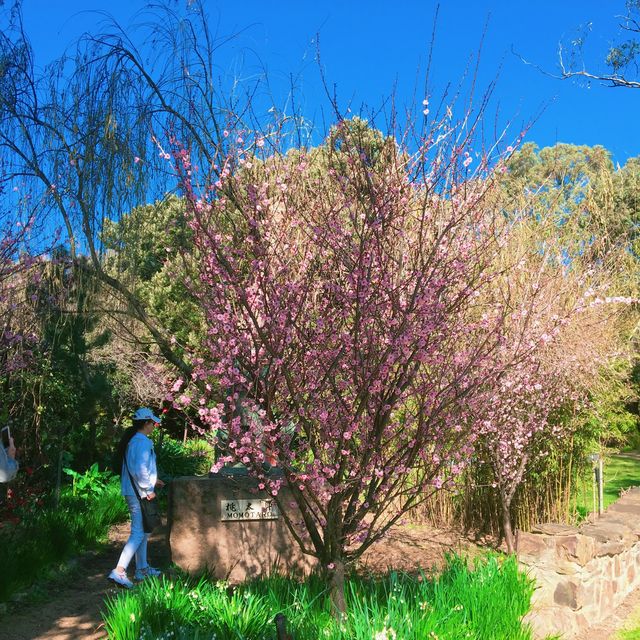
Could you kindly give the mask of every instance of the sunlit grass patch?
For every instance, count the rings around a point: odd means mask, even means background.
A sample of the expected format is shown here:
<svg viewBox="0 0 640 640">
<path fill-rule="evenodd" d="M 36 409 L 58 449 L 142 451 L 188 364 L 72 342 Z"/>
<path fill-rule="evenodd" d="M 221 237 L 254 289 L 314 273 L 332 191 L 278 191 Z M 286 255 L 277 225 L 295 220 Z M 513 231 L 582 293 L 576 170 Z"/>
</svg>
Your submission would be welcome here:
<svg viewBox="0 0 640 640">
<path fill-rule="evenodd" d="M 640 456 L 623 453 L 605 457 L 603 467 L 604 484 L 603 488 L 604 508 L 619 499 L 621 490 L 634 486 L 640 486 Z M 575 509 L 581 516 L 585 516 L 594 510 L 593 487 L 593 472 L 589 471 L 578 485 L 576 493 Z"/>
<path fill-rule="evenodd" d="M 529 609 L 533 584 L 518 568 L 514 557 L 504 559 L 494 556 L 478 559 L 470 570 L 467 560 L 451 555 L 442 573 L 434 579 L 392 572 L 381 579 L 353 577 L 346 583 L 347 616 L 340 622 L 332 616 L 328 595 L 318 577 L 312 577 L 303 583 L 279 575 L 234 587 L 202 578 L 197 582 L 183 577 L 173 581 L 166 578 L 142 582 L 134 591 L 122 593 L 107 602 L 104 620 L 111 640 L 136 640 L 165 638 L 198 639 L 275 640 L 274 616 L 280 611 L 287 617 L 291 631 L 296 640 L 423 640 L 428 639 L 455 640 L 468 638 L 488 640 L 531 640 L 531 631 L 521 620 Z"/>
</svg>

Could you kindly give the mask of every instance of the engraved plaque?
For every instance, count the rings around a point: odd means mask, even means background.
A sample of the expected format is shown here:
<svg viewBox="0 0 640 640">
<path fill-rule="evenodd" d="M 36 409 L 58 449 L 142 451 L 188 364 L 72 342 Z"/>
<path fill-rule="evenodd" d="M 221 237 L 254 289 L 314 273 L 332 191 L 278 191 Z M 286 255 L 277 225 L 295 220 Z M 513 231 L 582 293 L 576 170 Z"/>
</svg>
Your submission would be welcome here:
<svg viewBox="0 0 640 640">
<path fill-rule="evenodd" d="M 221 502 L 221 521 L 228 521 L 265 520 L 273 520 L 278 519 L 279 515 L 278 509 L 274 500 L 266 499 L 245 500 L 243 499 L 233 500 L 223 499 Z"/>
</svg>

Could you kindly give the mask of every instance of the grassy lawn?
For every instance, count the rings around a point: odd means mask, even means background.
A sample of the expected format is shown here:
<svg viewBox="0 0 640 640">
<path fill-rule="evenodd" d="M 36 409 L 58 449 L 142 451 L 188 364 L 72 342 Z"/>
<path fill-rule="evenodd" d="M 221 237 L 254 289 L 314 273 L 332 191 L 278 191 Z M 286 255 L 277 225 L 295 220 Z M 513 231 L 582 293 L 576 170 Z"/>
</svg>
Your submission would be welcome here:
<svg viewBox="0 0 640 640">
<path fill-rule="evenodd" d="M 604 502 L 605 508 L 619 498 L 621 490 L 633 486 L 640 486 L 640 452 L 630 452 L 612 455 L 604 460 Z M 578 489 L 576 496 L 576 511 L 583 516 L 593 511 L 592 472 L 588 472 Z"/>
</svg>

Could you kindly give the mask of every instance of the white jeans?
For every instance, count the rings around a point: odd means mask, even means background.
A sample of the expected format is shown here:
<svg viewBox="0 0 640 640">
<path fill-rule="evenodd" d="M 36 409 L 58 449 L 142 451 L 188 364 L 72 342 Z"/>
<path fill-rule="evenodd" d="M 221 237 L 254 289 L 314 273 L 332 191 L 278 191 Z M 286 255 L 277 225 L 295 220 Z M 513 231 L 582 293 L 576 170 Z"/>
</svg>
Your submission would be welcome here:
<svg viewBox="0 0 640 640">
<path fill-rule="evenodd" d="M 136 496 L 125 496 L 126 501 L 129 509 L 131 520 L 131 531 L 130 536 L 122 552 L 117 566 L 123 567 L 126 569 L 134 556 L 136 560 L 136 569 L 140 570 L 144 569 L 148 566 L 147 557 L 147 552 L 148 534 L 144 533 L 143 526 L 142 515 L 139 501 Z"/>
</svg>

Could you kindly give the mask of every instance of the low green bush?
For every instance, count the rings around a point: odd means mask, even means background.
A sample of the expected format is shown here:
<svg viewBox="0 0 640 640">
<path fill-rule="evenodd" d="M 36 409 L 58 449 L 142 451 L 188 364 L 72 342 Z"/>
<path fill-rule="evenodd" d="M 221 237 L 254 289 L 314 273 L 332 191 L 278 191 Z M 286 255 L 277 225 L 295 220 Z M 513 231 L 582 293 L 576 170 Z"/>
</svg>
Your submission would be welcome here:
<svg viewBox="0 0 640 640">
<path fill-rule="evenodd" d="M 100 471 L 98 463 L 94 463 L 84 473 L 78 472 L 70 468 L 63 468 L 64 473 L 72 479 L 71 496 L 87 499 L 93 496 L 101 496 L 106 490 L 114 474 L 110 471 Z"/>
<path fill-rule="evenodd" d="M 15 592 L 30 585 L 46 571 L 75 554 L 94 547 L 105 540 L 110 526 L 129 517 L 127 507 L 120 493 L 120 479 L 109 477 L 106 482 L 101 481 L 95 485 L 101 487 L 94 492 L 80 481 L 83 487 L 82 495 L 73 495 L 73 487 L 67 487 L 63 490 L 58 507 L 45 503 L 35 508 L 29 508 L 27 513 L 18 511 L 14 522 L 4 524 L 0 530 L 0 601 L 6 600 Z"/>
<path fill-rule="evenodd" d="M 187 440 L 186 443 L 165 436 L 155 447 L 158 467 L 162 473 L 172 477 L 200 475 L 207 475 L 214 461 L 214 447 L 204 440 L 198 439 Z"/>
<path fill-rule="evenodd" d="M 105 626 L 111 640 L 137 640 L 169 638 L 185 640 L 223 639 L 248 640 L 275 640 L 274 615 L 280 611 L 287 617 L 291 631 L 296 640 L 460 640 L 469 638 L 487 640 L 531 640 L 531 631 L 521 620 L 529 609 L 533 582 L 519 571 L 515 557 L 501 559 L 493 555 L 477 561 L 471 570 L 464 558 L 450 556 L 444 571 L 434 579 L 397 573 L 379 579 L 355 577 L 347 580 L 346 593 L 348 612 L 342 623 L 332 617 L 329 599 L 323 582 L 315 576 L 303 583 L 279 575 L 232 588 L 223 582 L 214 582 L 204 578 L 197 582 L 184 578 L 171 581 L 165 578 L 144 581 L 133 592 L 124 592 L 106 602 Z"/>
</svg>

